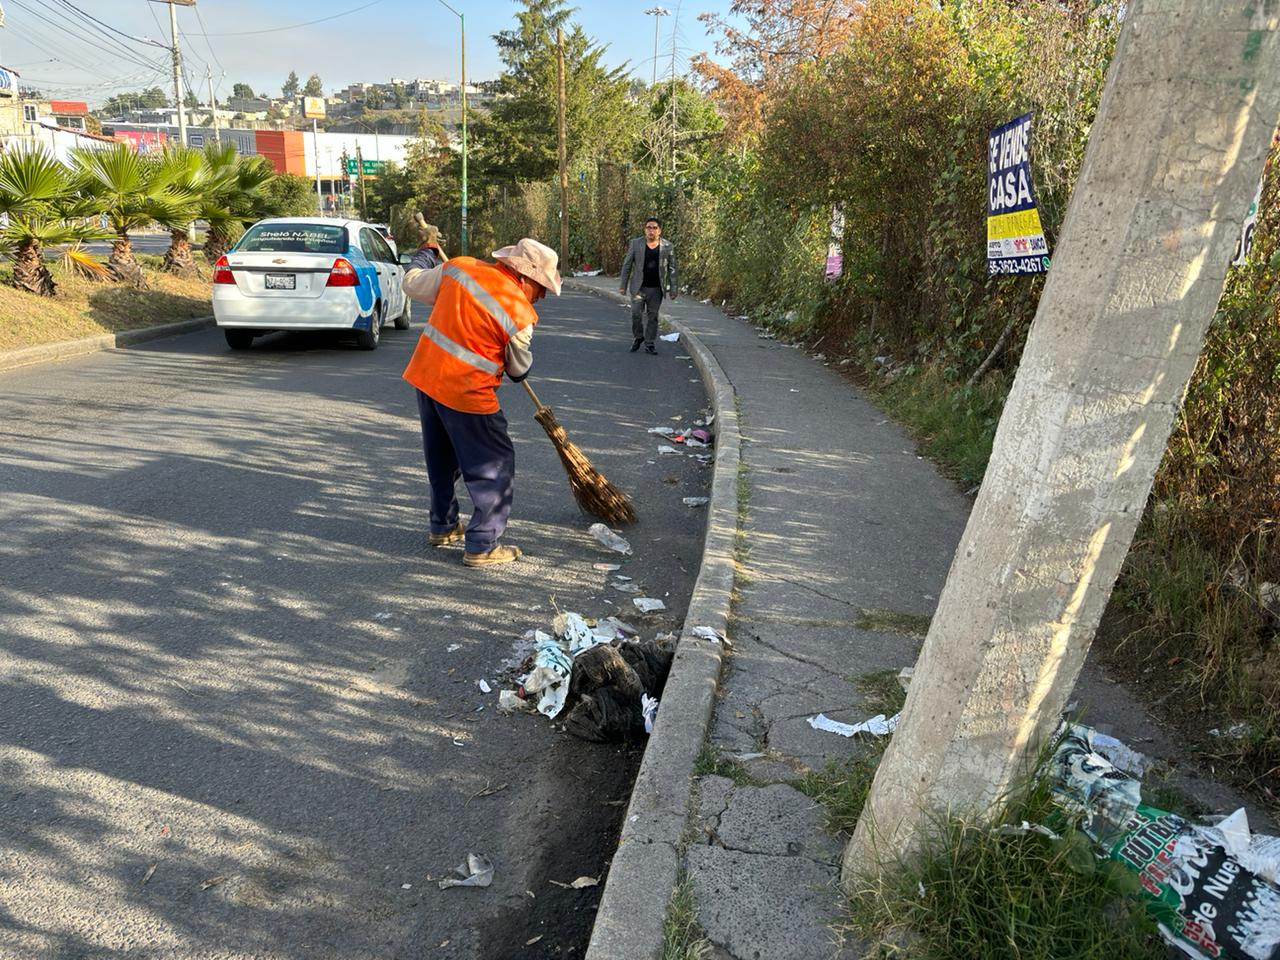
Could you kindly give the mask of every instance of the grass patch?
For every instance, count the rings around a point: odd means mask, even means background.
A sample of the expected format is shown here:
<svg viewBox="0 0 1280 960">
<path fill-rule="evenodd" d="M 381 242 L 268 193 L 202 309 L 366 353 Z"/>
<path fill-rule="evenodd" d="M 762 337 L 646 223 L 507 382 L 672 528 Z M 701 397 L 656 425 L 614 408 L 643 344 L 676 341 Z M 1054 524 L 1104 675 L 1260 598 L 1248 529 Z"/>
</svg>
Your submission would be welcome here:
<svg viewBox="0 0 1280 960">
<path fill-rule="evenodd" d="M 891 632 L 913 637 L 924 638 L 927 634 L 932 619 L 931 615 L 924 615 L 886 609 L 859 609 L 856 625 L 859 629 L 886 632 Z"/>
<path fill-rule="evenodd" d="M 662 960 L 710 960 L 711 946 L 697 924 L 692 881 L 687 877 L 681 877 L 671 895 L 664 920 L 664 930 Z"/>
<path fill-rule="evenodd" d="M 866 386 L 879 397 L 883 407 L 917 439 L 925 455 L 936 461 L 949 476 L 967 486 L 980 484 L 990 455 L 995 432 L 1010 385 L 1005 376 L 993 374 L 971 388 L 951 381 L 937 365 L 907 369 L 888 383 L 878 377 L 870 377 Z"/>
<path fill-rule="evenodd" d="M 1090 839 L 1069 827 L 1058 841 L 1035 833 L 998 834 L 987 824 L 949 818 L 936 824 L 934 839 L 915 863 L 889 869 L 881 882 L 869 882 L 850 900 L 851 925 L 864 937 L 881 944 L 874 956 L 935 960 L 1154 960 L 1165 957 L 1165 948 L 1138 900 L 1138 880 L 1115 862 L 1095 860 Z M 1036 787 L 1027 797 L 1008 805 L 996 824 L 1062 820 L 1045 787 Z"/>
<path fill-rule="evenodd" d="M 876 738 L 869 743 L 865 754 L 855 759 L 829 760 L 821 771 L 813 771 L 798 779 L 791 781 L 791 785 L 825 807 L 827 831 L 839 836 L 852 834 L 864 807 L 879 763 L 888 745 L 889 737 Z"/>
<path fill-rule="evenodd" d="M 891 716 L 901 711 L 906 699 L 906 692 L 897 679 L 897 671 L 887 670 L 863 674 L 855 677 L 852 682 L 864 697 L 864 706 L 869 715 L 881 713 Z M 888 738 L 878 738 L 884 740 Z"/>
<path fill-rule="evenodd" d="M 0 351 L 153 326 L 212 314 L 210 279 L 182 279 L 156 271 L 146 271 L 150 290 L 137 290 L 112 282 L 93 281 L 54 270 L 59 293 L 51 299 L 11 288 L 12 269 L 0 267 Z"/>
<path fill-rule="evenodd" d="M 742 764 L 724 757 L 716 746 L 706 742 L 695 761 L 694 776 L 719 776 L 732 780 L 736 785 L 763 786 L 764 783 L 751 775 Z"/>
</svg>

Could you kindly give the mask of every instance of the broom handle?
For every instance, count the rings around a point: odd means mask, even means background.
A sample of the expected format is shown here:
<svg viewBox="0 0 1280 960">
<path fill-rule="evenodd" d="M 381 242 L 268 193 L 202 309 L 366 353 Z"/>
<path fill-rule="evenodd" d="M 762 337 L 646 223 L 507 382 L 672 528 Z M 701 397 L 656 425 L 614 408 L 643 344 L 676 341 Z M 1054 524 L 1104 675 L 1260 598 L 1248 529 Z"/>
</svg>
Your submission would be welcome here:
<svg viewBox="0 0 1280 960">
<path fill-rule="evenodd" d="M 533 389 L 526 379 L 521 381 L 521 384 L 524 388 L 538 409 L 542 409 L 543 406 Z"/>
</svg>

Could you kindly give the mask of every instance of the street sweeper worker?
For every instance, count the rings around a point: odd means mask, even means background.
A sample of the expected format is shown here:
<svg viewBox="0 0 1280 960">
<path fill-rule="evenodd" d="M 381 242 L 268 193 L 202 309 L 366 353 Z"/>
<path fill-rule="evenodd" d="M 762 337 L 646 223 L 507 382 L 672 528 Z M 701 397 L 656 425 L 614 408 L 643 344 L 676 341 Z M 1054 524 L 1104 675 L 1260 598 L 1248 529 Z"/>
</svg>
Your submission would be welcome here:
<svg viewBox="0 0 1280 960">
<path fill-rule="evenodd" d="M 433 308 L 403 378 L 416 388 L 430 492 L 430 545 L 438 547 L 464 539 L 463 565 L 474 567 L 507 563 L 521 558 L 520 548 L 500 543 L 513 504 L 514 451 L 496 393 L 504 374 L 517 383 L 527 376 L 532 364 L 531 339 L 538 317 L 532 306 L 550 290 L 559 296 L 561 285 L 556 251 L 529 237 L 493 252 L 493 263 L 470 257 L 445 258 L 438 236 L 420 226 L 423 243 L 410 262 L 401 285 L 408 296 Z M 455 487 L 460 475 L 475 508 L 465 528 L 460 520 Z"/>
</svg>

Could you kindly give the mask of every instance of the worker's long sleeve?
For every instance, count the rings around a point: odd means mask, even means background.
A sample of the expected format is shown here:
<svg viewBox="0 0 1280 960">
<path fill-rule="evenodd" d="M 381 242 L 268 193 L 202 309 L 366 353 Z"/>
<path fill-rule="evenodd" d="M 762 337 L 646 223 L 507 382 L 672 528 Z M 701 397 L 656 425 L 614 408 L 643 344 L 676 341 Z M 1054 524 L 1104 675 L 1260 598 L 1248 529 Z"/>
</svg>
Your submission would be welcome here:
<svg viewBox="0 0 1280 960">
<path fill-rule="evenodd" d="M 534 327 L 532 323 L 517 332 L 507 343 L 505 350 L 505 373 L 514 382 L 519 382 L 525 379 L 530 371 L 533 360 L 531 349 L 531 343 Z"/>
<path fill-rule="evenodd" d="M 415 253 L 402 280 L 402 289 L 409 298 L 433 307 L 443 275 L 443 264 L 437 253 L 432 248 L 422 247 Z"/>
</svg>

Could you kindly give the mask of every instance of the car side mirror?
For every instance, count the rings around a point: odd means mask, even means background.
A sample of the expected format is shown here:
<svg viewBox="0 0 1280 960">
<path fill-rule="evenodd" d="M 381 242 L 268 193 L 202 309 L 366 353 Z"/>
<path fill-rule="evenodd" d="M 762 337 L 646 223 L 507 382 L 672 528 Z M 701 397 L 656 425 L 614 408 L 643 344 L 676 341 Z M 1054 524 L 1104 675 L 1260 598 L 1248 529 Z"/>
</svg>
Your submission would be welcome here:
<svg viewBox="0 0 1280 960">
<path fill-rule="evenodd" d="M 398 259 L 399 264 L 407 266 L 412 260 L 413 254 L 408 252 L 400 252 Z"/>
</svg>

